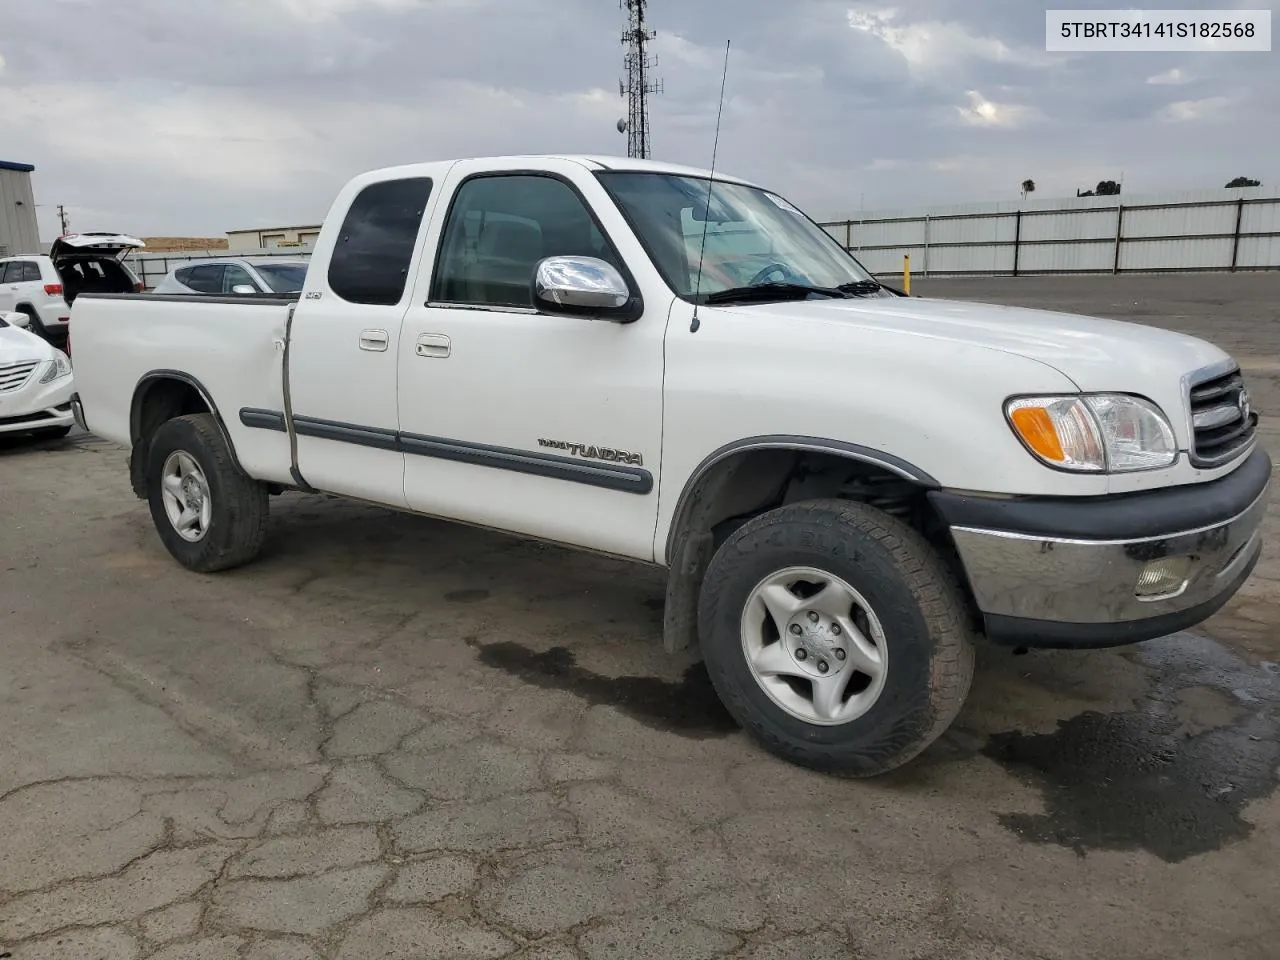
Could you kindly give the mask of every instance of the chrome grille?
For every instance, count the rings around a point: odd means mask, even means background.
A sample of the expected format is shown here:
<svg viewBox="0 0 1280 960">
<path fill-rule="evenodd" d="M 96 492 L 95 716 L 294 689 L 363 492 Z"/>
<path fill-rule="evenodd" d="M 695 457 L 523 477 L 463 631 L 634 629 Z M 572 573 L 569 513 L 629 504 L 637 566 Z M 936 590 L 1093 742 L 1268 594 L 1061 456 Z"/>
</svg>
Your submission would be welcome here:
<svg viewBox="0 0 1280 960">
<path fill-rule="evenodd" d="M 1235 370 L 1191 386 L 1188 394 L 1193 433 L 1192 461 L 1196 466 L 1211 467 L 1227 462 L 1244 450 L 1254 439 L 1259 415 L 1253 411 L 1243 377 L 1239 370 Z"/>
<path fill-rule="evenodd" d="M 0 393 L 15 391 L 24 385 L 34 370 L 39 365 L 41 361 L 34 361 L 4 366 L 0 366 Z"/>
</svg>

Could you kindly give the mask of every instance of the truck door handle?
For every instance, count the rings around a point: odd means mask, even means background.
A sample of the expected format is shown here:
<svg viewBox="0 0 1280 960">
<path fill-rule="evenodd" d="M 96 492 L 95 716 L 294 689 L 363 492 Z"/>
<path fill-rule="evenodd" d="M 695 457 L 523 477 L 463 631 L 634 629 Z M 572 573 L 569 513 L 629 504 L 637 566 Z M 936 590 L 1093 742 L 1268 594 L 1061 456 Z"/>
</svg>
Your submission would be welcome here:
<svg viewBox="0 0 1280 960">
<path fill-rule="evenodd" d="M 451 353 L 451 345 L 449 336 L 438 334 L 423 334 L 418 337 L 416 344 L 416 356 L 427 358 L 448 358 Z"/>
<path fill-rule="evenodd" d="M 385 352 L 388 347 L 389 339 L 386 330 L 366 329 L 360 333 L 359 345 L 361 350 L 376 352 Z"/>
</svg>

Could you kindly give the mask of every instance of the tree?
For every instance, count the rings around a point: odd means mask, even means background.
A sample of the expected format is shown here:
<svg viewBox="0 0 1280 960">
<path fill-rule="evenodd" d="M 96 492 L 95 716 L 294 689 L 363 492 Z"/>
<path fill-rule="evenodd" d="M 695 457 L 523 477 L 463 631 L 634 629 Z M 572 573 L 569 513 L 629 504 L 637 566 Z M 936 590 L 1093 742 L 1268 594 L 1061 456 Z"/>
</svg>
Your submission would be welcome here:
<svg viewBox="0 0 1280 960">
<path fill-rule="evenodd" d="M 1023 199 L 1025 199 L 1027 195 L 1035 191 L 1036 187 L 1035 181 L 1029 178 L 1022 182 L 1021 187 Z"/>
<path fill-rule="evenodd" d="M 1235 178 L 1225 185 L 1226 189 L 1236 188 L 1257 187 L 1261 186 L 1261 182 L 1255 179 L 1241 176 Z"/>
<path fill-rule="evenodd" d="M 1121 188 L 1120 184 L 1112 180 L 1105 180 L 1099 182 L 1094 190 L 1090 190 L 1082 191 L 1078 189 L 1076 196 L 1081 197 L 1104 196 L 1118 196 L 1121 192 Z"/>
</svg>

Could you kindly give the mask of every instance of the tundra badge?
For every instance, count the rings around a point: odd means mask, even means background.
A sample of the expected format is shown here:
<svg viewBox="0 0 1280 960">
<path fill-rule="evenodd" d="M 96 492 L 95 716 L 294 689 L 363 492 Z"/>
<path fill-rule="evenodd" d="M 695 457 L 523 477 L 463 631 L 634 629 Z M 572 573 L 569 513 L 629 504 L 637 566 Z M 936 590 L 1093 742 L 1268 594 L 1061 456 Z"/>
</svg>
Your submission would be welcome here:
<svg viewBox="0 0 1280 960">
<path fill-rule="evenodd" d="M 628 452 L 616 449 L 585 444 L 546 439 L 539 439 L 538 443 L 541 447 L 558 449 L 566 451 L 572 456 L 595 460 L 639 466 L 643 466 L 643 459 L 641 454 Z"/>
</svg>

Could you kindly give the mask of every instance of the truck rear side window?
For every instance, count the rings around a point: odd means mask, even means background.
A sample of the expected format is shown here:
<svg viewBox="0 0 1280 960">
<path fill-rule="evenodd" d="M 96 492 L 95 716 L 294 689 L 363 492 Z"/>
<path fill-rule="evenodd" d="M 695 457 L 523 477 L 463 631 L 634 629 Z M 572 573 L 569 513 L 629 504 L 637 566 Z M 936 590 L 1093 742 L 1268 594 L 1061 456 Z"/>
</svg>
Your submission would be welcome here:
<svg viewBox="0 0 1280 960">
<path fill-rule="evenodd" d="M 328 268 L 328 283 L 333 292 L 348 302 L 377 305 L 393 305 L 399 302 L 405 290 L 416 241 L 432 186 L 431 178 L 406 178 L 372 184 L 362 189 L 353 201 L 342 224 Z"/>
</svg>

